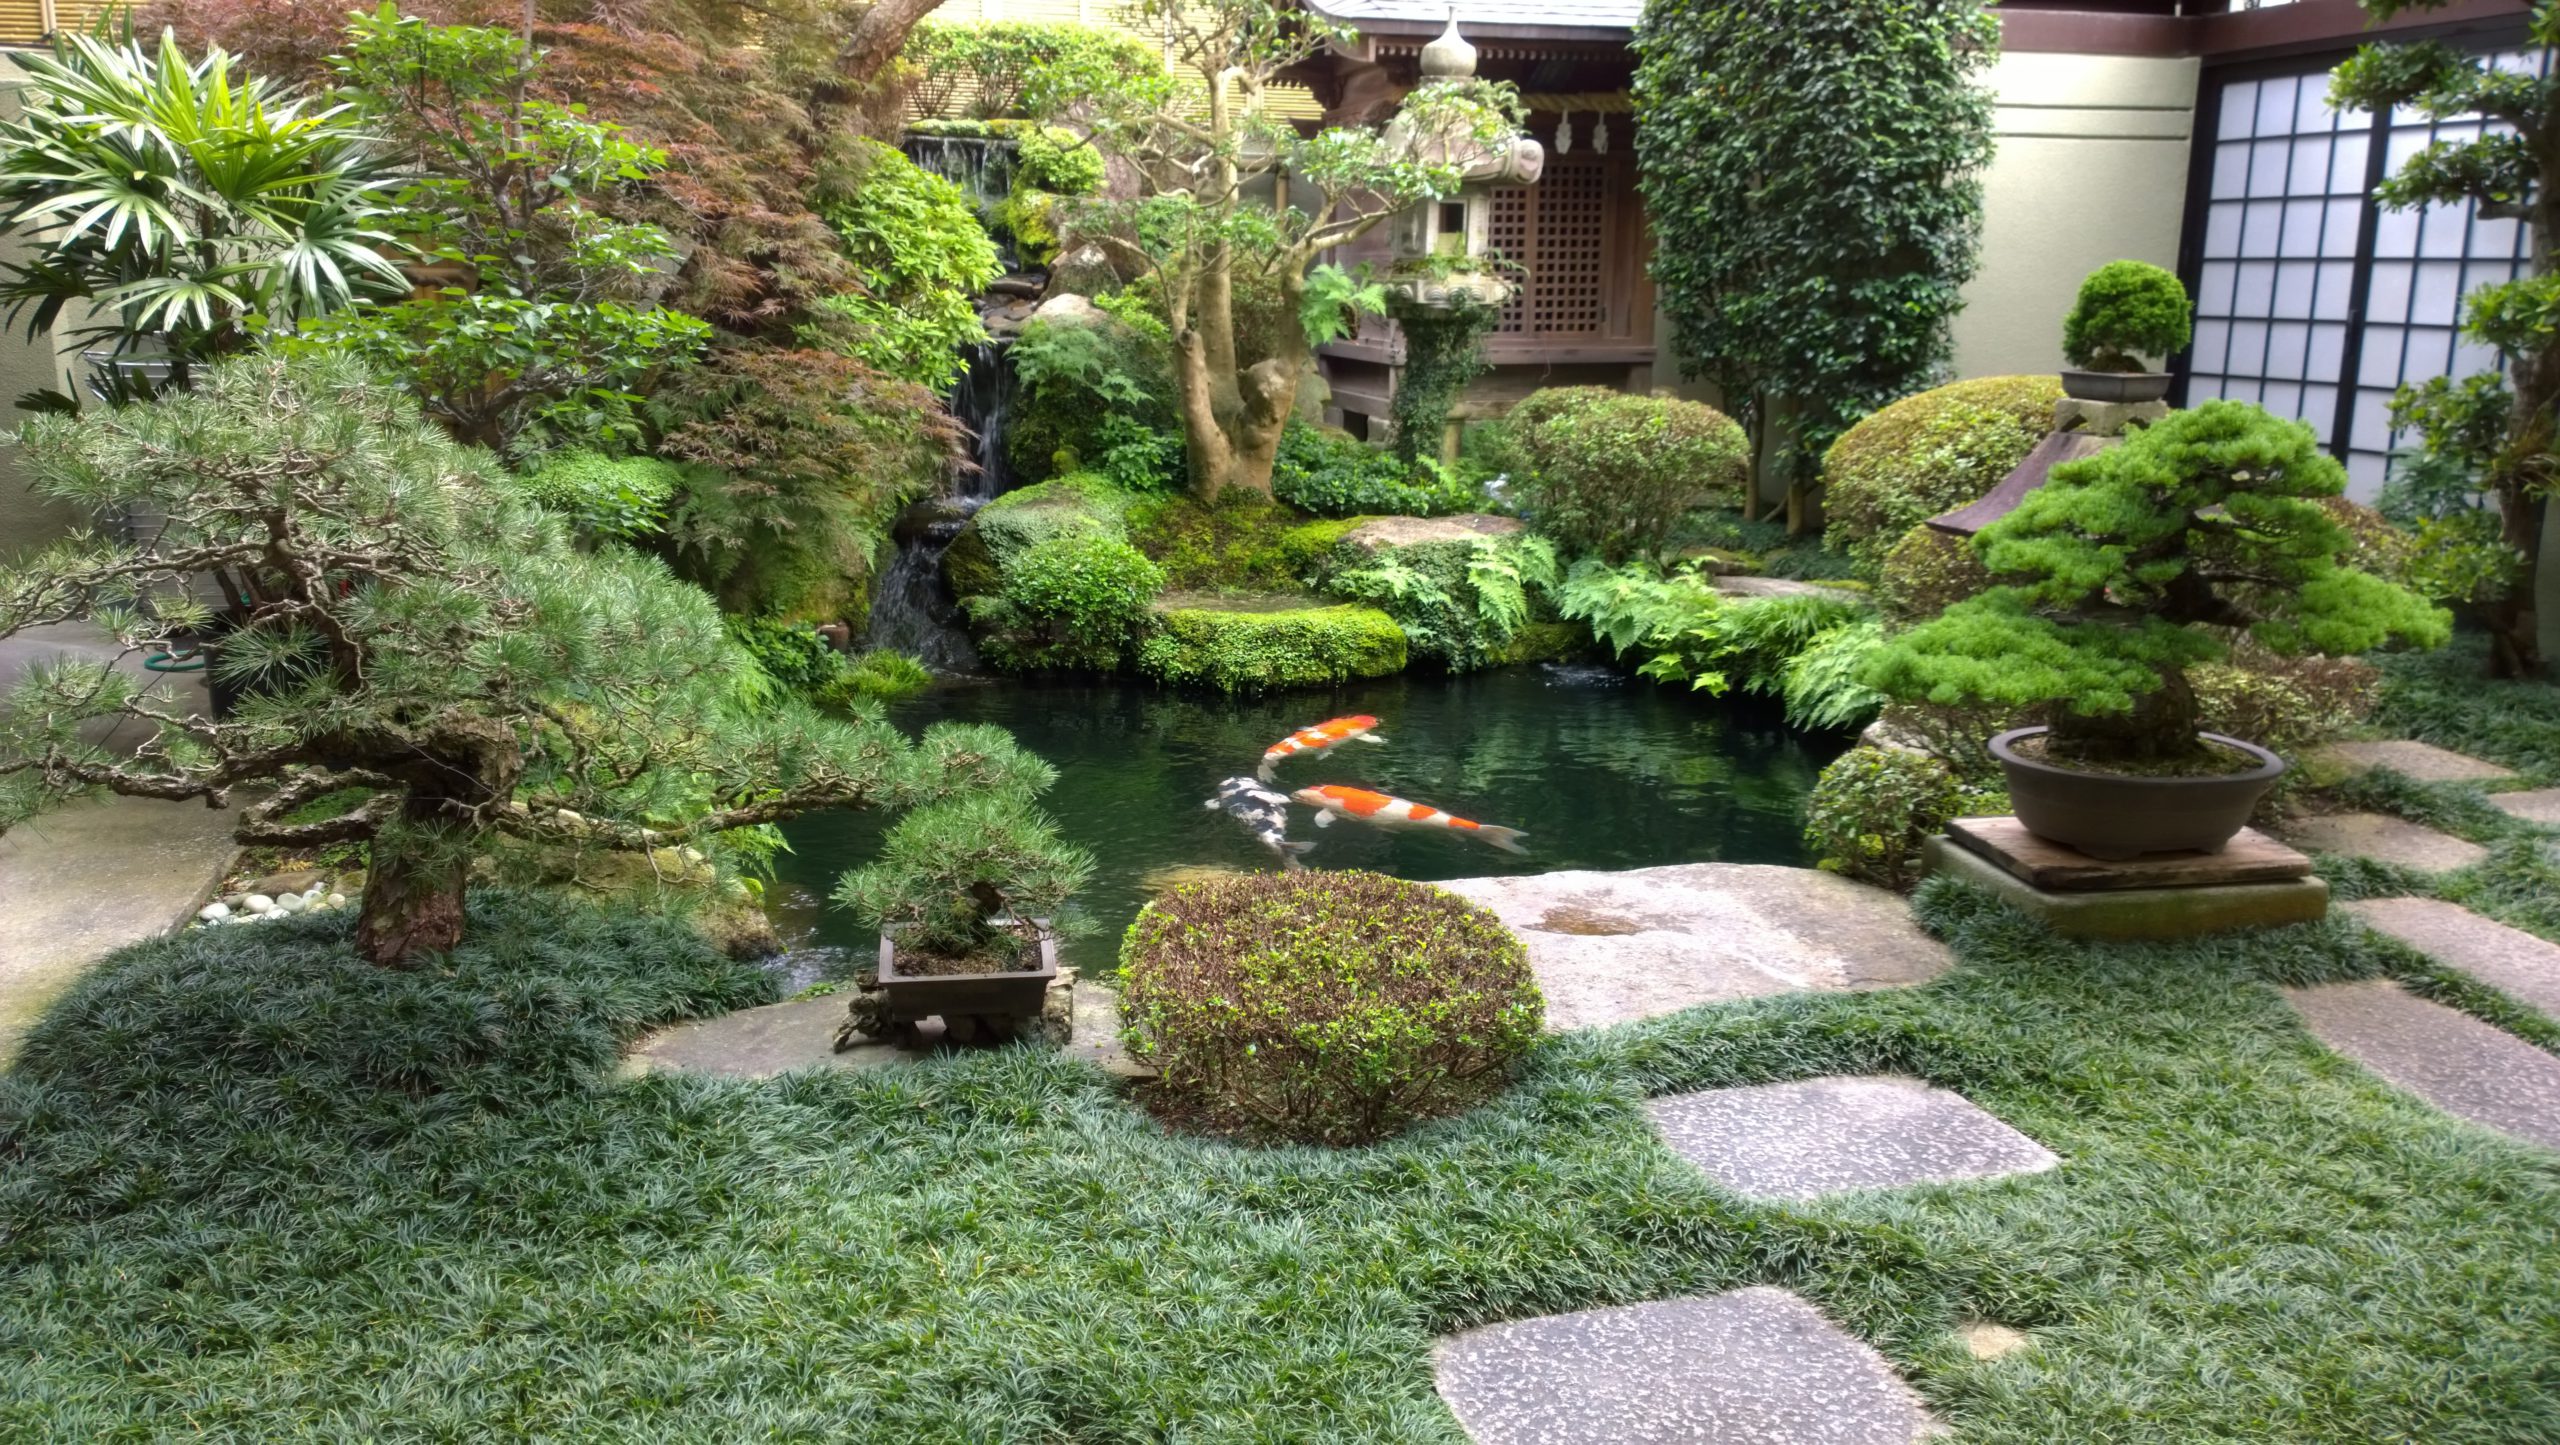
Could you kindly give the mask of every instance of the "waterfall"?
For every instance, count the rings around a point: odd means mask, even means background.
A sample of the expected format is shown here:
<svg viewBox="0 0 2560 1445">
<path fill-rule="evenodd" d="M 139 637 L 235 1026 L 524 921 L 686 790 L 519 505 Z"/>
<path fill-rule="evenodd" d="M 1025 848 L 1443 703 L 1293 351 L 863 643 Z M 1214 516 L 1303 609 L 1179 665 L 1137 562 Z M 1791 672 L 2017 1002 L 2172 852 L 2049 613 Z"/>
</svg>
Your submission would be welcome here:
<svg viewBox="0 0 2560 1445">
<path fill-rule="evenodd" d="M 939 672 L 970 672 L 980 664 L 942 570 L 943 556 L 979 506 L 1015 485 L 1005 454 L 1005 430 L 1015 386 L 1002 341 L 986 341 L 966 349 L 967 370 L 953 393 L 949 409 L 973 435 L 973 466 L 955 468 L 942 493 L 912 505 L 898 520 L 896 557 L 879 580 L 872 603 L 865 646 L 908 652 Z"/>
<path fill-rule="evenodd" d="M 1008 231 L 992 223 L 996 207 L 1010 194 L 1016 163 L 1015 142 L 1001 137 L 922 134 L 909 133 L 901 139 L 901 151 L 920 168 L 959 187 L 969 197 L 998 248 L 1000 261 L 1009 272 L 1021 266 Z"/>
</svg>

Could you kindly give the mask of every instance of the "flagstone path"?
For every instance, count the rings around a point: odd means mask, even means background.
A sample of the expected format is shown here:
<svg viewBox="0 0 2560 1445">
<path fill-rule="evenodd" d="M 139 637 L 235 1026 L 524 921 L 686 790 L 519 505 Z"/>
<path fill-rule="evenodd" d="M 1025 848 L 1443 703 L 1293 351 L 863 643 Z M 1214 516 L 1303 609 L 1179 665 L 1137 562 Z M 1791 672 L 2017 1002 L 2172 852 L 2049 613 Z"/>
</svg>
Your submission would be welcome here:
<svg viewBox="0 0 2560 1445">
<path fill-rule="evenodd" d="M 2402 739 L 2394 740 L 2335 743 L 2321 749 L 2314 757 L 2334 770 L 2353 774 L 2384 767 L 2421 782 L 2489 782 L 2513 779 L 2516 775 L 2505 767 L 2427 743 Z"/>
<path fill-rule="evenodd" d="M 2488 800 L 2495 806 L 2522 821 L 2560 829 L 2560 787 L 2491 794 Z"/>
<path fill-rule="evenodd" d="M 2426 874 L 2445 874 L 2477 863 L 2489 856 L 2485 847 L 2394 816 L 2367 811 L 2306 816 L 2288 821 L 2273 831 L 2283 841 L 2303 851 L 2365 858 Z"/>
<path fill-rule="evenodd" d="M 2051 1169 L 2059 1157 L 1960 1095 L 1911 1078 L 1831 1076 L 1778 1084 L 1729 1088 L 1655 1098 L 1646 1106 L 1667 1146 L 1723 1187 L 1747 1198 L 1801 1201 L 1839 1192 L 1982 1179 Z"/>
<path fill-rule="evenodd" d="M 2535 935 L 2489 919 L 2449 902 L 2415 897 L 2372 900 L 2342 905 L 2342 909 L 2376 930 L 2555 1019 L 2560 1019 L 2560 947 Z"/>
<path fill-rule="evenodd" d="M 2284 991 L 2315 1037 L 2385 1080 L 2449 1113 L 2520 1139 L 2560 1150 L 2560 1059 L 2462 1012 L 2414 996 L 2390 980 L 2368 980 Z"/>
<path fill-rule="evenodd" d="M 1872 1348 L 1833 1325 L 1809 1302 L 1781 1288 L 1753 1287 L 1701 1298 L 1683 1298 L 1491 1325 L 1445 1339 L 1434 1353 L 1438 1391 L 1477 1445 L 1667 1445 L 1671 1442 L 1733 1442 L 1738 1445 L 1910 1445 L 1935 1433 L 1921 1402 Z"/>
</svg>

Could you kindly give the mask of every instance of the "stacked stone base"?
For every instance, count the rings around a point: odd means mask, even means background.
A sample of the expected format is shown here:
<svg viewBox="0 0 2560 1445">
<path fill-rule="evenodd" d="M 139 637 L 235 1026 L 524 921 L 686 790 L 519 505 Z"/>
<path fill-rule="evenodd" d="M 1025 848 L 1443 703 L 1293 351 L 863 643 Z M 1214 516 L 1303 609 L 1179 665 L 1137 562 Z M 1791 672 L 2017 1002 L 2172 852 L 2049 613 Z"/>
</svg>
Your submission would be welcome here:
<svg viewBox="0 0 2560 1445">
<path fill-rule="evenodd" d="M 1942 837 L 1929 839 L 1923 852 L 1928 870 L 1981 887 L 2066 936 L 2111 940 L 2164 940 L 2317 921 L 2328 912 L 2329 890 L 2306 856 L 2252 829 L 2244 829 L 2222 853 L 2154 855 L 2119 863 L 2096 859 L 2030 834 L 2014 817 L 1955 819 Z"/>
</svg>

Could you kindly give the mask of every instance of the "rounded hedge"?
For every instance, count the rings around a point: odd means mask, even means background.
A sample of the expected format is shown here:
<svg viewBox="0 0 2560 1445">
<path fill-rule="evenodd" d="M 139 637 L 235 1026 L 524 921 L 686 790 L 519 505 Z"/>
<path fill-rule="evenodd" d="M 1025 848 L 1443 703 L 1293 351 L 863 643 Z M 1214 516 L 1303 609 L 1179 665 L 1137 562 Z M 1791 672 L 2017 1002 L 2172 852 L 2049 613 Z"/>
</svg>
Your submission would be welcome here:
<svg viewBox="0 0 2560 1445">
<path fill-rule="evenodd" d="M 1179 888 L 1152 903 L 1131 926 L 1124 945 L 1123 1015 L 1131 1048 L 1159 1068 L 1164 1089 L 1226 1122 L 1253 1125 L 1304 1142 L 1355 1144 L 1388 1137 L 1419 1120 L 1461 1111 L 1499 1088 L 1540 1035 L 1544 1006 L 1522 945 L 1494 916 L 1443 889 L 1363 872 L 1302 872 L 1226 877 Z"/>
<path fill-rule="evenodd" d="M 1911 527 L 1881 560 L 1874 593 L 1887 616 L 1902 622 L 1923 620 L 1988 589 L 1994 580 L 1971 546 L 1970 540 L 1922 524 Z"/>
<path fill-rule="evenodd" d="M 2050 428 L 2054 406 L 2063 397 L 2059 379 L 2049 376 L 2000 376 L 1958 382 L 1908 397 L 1870 415 L 1836 439 L 1824 458 L 1825 547 L 1848 555 L 1871 573 L 1913 525 L 1984 496 L 2021 462 Z"/>
<path fill-rule="evenodd" d="M 1870 745 L 1850 749 L 1824 769 L 1808 802 L 1805 836 L 1826 869 L 1899 890 L 1914 886 L 1920 874 L 1922 844 L 1959 813 L 1967 796 L 1957 776 L 1938 757 L 1906 748 Z"/>
<path fill-rule="evenodd" d="M 1040 541 L 1003 566 L 1001 590 L 993 596 L 969 599 L 971 619 L 986 628 L 985 651 L 998 666 L 1020 670 L 1060 668 L 1107 671 L 1117 667 L 1145 624 L 1152 601 L 1165 584 L 1163 571 L 1124 540 L 1091 533 L 1071 533 Z"/>
<path fill-rule="evenodd" d="M 1748 477 L 1748 441 L 1740 425 L 1708 405 L 1674 398 L 1625 394 L 1601 386 L 1544 388 L 1523 399 L 1505 418 L 1508 448 L 1519 467 L 1513 487 L 1540 529 L 1575 553 L 1596 554 L 1611 562 L 1660 553 L 1683 514 L 1723 495 L 1738 495 Z"/>
<path fill-rule="evenodd" d="M 2084 280 L 2064 325 L 2063 350 L 2073 366 L 2115 372 L 2145 371 L 2143 358 L 2165 358 L 2187 346 L 2191 338 L 2191 309 L 2187 292 L 2173 272 L 2147 262 L 2120 260 L 2101 266 Z"/>
</svg>

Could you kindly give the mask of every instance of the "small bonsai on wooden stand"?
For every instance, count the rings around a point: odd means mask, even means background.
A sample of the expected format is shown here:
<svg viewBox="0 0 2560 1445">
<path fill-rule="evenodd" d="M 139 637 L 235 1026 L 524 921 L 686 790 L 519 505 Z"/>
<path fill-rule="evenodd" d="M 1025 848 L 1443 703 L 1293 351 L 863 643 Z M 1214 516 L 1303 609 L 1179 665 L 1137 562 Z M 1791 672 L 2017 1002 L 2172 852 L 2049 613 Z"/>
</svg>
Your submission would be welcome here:
<svg viewBox="0 0 2560 1445">
<path fill-rule="evenodd" d="M 1974 546 L 2001 585 L 1898 636 L 1871 663 L 1870 684 L 1898 699 L 2045 711 L 2053 726 L 2016 729 L 1993 739 L 2020 821 L 2036 835 L 2104 860 L 2181 850 L 2220 851 L 2284 768 L 2283 760 L 2253 744 L 2201 733 L 2186 668 L 2225 657 L 2237 632 L 2282 655 L 2361 653 L 2396 639 L 2436 646 L 2449 635 L 2449 617 L 2400 586 L 2341 564 L 2352 539 L 2316 500 L 2343 491 L 2344 469 L 2318 449 L 2309 429 L 2243 403 L 2216 401 L 2172 415 L 2095 457 L 2056 468 L 2049 481 L 1976 536 Z"/>
<path fill-rule="evenodd" d="M 2190 344 L 2191 312 L 2187 291 L 2172 272 L 2145 262 L 2120 260 L 2098 268 L 2085 279 L 2064 325 L 2063 350 L 2072 367 L 2061 372 L 2067 398 L 2057 407 L 2056 430 L 2114 435 L 2164 417 L 2171 375 L 2146 364 L 2145 358 L 2165 359 Z"/>
<path fill-rule="evenodd" d="M 882 932 L 877 972 L 864 975 L 836 1039 L 839 1050 L 867 1039 L 913 1044 L 922 1021 L 938 1016 L 953 1043 L 994 1042 L 1037 1035 L 1062 1044 L 1069 1033 L 1068 1000 L 1074 972 L 1057 966 L 1056 921 L 1067 900 L 1088 881 L 1094 864 L 1088 852 L 1066 843 L 1031 800 L 1035 789 L 994 791 L 913 812 L 891 830 L 876 861 L 844 875 L 834 897 Z"/>
</svg>

